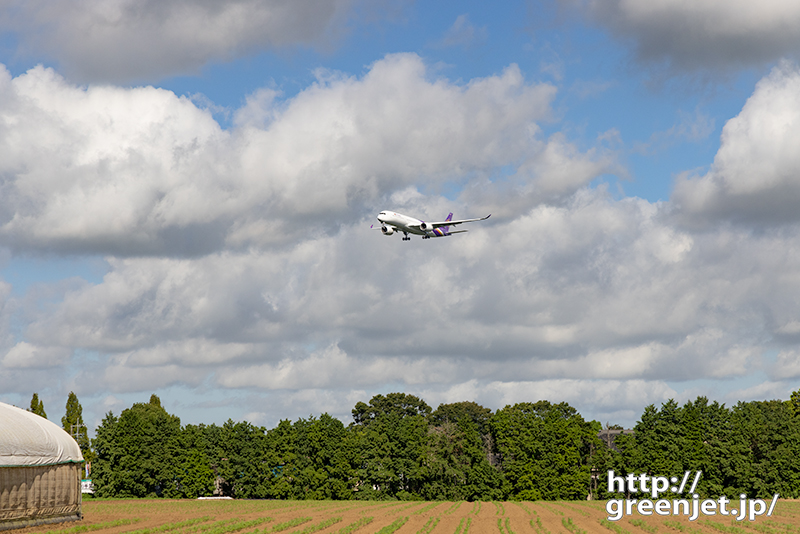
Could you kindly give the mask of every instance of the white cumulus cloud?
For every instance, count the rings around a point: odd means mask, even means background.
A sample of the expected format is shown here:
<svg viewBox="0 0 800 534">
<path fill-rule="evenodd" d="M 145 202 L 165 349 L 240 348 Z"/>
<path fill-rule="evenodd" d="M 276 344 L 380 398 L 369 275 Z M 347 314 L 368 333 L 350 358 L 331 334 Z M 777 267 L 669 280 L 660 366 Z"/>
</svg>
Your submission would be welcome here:
<svg viewBox="0 0 800 534">
<path fill-rule="evenodd" d="M 237 126 L 227 131 L 190 100 L 161 89 L 72 85 L 52 70 L 39 67 L 13 79 L 5 69 L 0 74 L 0 173 L 0 242 L 14 248 L 130 255 L 196 256 L 224 249 L 287 243 L 313 228 L 316 233 L 330 234 L 344 221 L 350 222 L 394 192 L 419 184 L 420 176 L 429 187 L 439 187 L 468 173 L 489 174 L 494 168 L 524 159 L 531 166 L 562 153 L 585 159 L 583 172 L 558 186 L 549 181 L 546 189 L 573 190 L 591 179 L 603 163 L 593 163 L 593 154 L 581 154 L 561 139 L 543 140 L 536 122 L 548 116 L 555 88 L 548 84 L 528 84 L 515 64 L 499 74 L 461 84 L 432 78 L 423 61 L 414 54 L 398 54 L 376 62 L 362 79 L 319 71 L 318 81 L 291 99 L 278 102 L 275 94 L 256 93 L 237 114 Z"/>
<path fill-rule="evenodd" d="M 794 63 L 783 62 L 757 84 L 756 89 L 737 116 L 729 120 L 723 128 L 720 148 L 708 173 L 701 176 L 683 176 L 677 181 L 672 200 L 687 218 L 697 222 L 727 220 L 766 226 L 800 221 L 797 207 L 800 197 L 800 152 L 796 149 L 800 141 L 800 71 Z"/>
</svg>

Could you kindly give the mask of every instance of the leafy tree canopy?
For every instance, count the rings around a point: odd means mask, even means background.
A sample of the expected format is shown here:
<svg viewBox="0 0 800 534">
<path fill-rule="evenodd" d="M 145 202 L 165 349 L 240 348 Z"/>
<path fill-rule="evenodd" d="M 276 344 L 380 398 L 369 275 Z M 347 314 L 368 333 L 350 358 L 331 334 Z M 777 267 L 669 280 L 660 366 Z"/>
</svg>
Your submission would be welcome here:
<svg viewBox="0 0 800 534">
<path fill-rule="evenodd" d="M 466 401 L 448 404 L 440 404 L 438 408 L 431 414 L 431 423 L 435 425 L 439 426 L 447 422 L 456 423 L 462 418 L 466 418 L 470 420 L 474 423 L 481 434 L 486 432 L 488 422 L 492 414 L 492 410 L 484 407 L 472 401 Z"/>
<path fill-rule="evenodd" d="M 796 416 L 800 416 L 800 389 L 797 390 L 793 392 L 792 391 L 789 401 L 787 401 L 789 406 L 788 406 L 790 413 Z"/>
<path fill-rule="evenodd" d="M 379 394 L 374 396 L 370 401 L 368 405 L 362 402 L 358 402 L 352 411 L 354 422 L 358 425 L 368 425 L 378 419 L 391 415 L 397 416 L 400 419 L 417 415 L 428 417 L 431 412 L 431 408 L 421 399 L 413 395 L 402 393 L 390 393 L 385 396 Z"/>
<path fill-rule="evenodd" d="M 99 496 L 136 497 L 162 496 L 173 497 L 182 496 L 180 465 L 183 451 L 180 446 L 181 427 L 179 418 L 170 414 L 151 398 L 151 403 L 137 403 L 122 412 L 117 420 L 110 411 L 97 431 L 95 442 L 97 456 L 96 477 Z"/>
</svg>

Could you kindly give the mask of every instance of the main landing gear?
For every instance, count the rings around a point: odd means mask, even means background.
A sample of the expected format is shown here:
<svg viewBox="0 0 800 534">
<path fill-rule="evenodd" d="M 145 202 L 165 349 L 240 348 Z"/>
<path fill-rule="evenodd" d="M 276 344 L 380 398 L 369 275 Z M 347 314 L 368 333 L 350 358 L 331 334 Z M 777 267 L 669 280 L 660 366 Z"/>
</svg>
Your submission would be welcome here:
<svg viewBox="0 0 800 534">
<path fill-rule="evenodd" d="M 404 241 L 410 241 L 411 239 L 408 235 L 408 233 L 406 232 L 404 232 L 404 237 L 401 239 Z"/>
</svg>

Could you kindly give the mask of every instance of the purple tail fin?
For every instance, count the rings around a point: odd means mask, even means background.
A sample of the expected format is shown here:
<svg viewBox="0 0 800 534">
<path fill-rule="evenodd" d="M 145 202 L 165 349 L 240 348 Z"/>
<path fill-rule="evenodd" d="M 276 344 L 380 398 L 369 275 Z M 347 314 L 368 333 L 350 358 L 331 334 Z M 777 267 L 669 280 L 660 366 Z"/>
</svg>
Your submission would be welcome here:
<svg viewBox="0 0 800 534">
<path fill-rule="evenodd" d="M 444 226 L 446 227 L 442 227 L 444 234 L 447 234 L 449 230 L 449 226 Z M 445 220 L 446 221 L 451 221 L 453 216 L 453 215 L 452 211 Z"/>
</svg>

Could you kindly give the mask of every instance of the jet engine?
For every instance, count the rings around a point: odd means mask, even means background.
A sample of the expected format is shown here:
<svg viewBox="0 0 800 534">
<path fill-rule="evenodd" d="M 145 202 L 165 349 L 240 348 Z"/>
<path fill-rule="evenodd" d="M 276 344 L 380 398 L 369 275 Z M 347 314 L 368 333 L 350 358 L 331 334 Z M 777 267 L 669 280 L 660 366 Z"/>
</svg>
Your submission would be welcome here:
<svg viewBox="0 0 800 534">
<path fill-rule="evenodd" d="M 381 229 L 383 235 L 389 236 L 393 234 L 395 230 L 394 229 L 393 227 L 382 226 Z"/>
<path fill-rule="evenodd" d="M 429 224 L 423 221 L 422 221 L 420 225 L 420 228 L 424 231 L 432 229 L 432 226 Z"/>
</svg>

